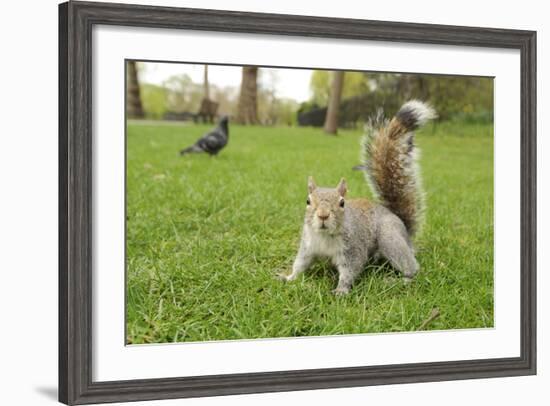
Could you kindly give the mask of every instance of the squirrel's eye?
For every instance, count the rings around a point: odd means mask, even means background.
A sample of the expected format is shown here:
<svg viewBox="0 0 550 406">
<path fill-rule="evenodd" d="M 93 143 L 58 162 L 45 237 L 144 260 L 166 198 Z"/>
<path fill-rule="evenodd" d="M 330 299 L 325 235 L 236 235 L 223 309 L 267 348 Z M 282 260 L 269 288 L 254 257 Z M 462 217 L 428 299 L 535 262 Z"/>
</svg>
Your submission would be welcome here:
<svg viewBox="0 0 550 406">
<path fill-rule="evenodd" d="M 340 207 L 342 207 L 343 208 L 345 204 L 344 200 L 342 198 L 339 203 Z"/>
<path fill-rule="evenodd" d="M 311 202 L 309 198 L 307 198 L 306 204 L 309 205 L 311 204 Z"/>
</svg>

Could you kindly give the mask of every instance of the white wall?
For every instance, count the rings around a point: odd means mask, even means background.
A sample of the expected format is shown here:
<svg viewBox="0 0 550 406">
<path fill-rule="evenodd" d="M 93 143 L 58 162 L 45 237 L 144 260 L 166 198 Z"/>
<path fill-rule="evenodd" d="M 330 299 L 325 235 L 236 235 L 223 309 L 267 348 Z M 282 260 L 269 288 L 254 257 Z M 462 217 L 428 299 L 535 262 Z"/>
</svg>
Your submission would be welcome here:
<svg viewBox="0 0 550 406">
<path fill-rule="evenodd" d="M 0 405 L 34 405 L 55 404 L 57 373 L 57 2 L 52 0 L 28 0 L 19 2 L 6 2 L 1 4 L 0 117 L 0 236 L 1 240 L 0 263 L 0 370 L 1 376 Z M 550 27 L 544 2 L 531 0 L 510 3 L 463 0 L 459 2 L 395 0 L 391 2 L 342 0 L 330 2 L 307 0 L 280 0 L 273 2 L 246 0 L 216 0 L 160 1 L 148 0 L 130 2 L 164 5 L 401 21 L 538 30 L 538 123 L 539 145 L 538 153 L 539 205 L 539 276 L 538 280 L 539 374 L 535 377 L 512 378 L 345 389 L 152 402 L 145 405 L 272 405 L 305 403 L 310 404 L 395 404 L 406 401 L 408 405 L 456 405 L 489 403 L 503 405 L 527 404 L 536 405 L 547 404 L 550 384 L 550 356 L 545 345 L 548 337 L 550 299 L 544 294 L 550 287 L 549 277 L 544 272 L 550 263 L 547 247 L 549 243 L 549 216 L 542 210 L 550 204 L 547 179 L 550 175 L 550 164 L 541 158 L 550 146 L 549 138 L 544 136 L 550 121 L 544 114 L 550 105 L 547 73 L 550 67 Z"/>
</svg>

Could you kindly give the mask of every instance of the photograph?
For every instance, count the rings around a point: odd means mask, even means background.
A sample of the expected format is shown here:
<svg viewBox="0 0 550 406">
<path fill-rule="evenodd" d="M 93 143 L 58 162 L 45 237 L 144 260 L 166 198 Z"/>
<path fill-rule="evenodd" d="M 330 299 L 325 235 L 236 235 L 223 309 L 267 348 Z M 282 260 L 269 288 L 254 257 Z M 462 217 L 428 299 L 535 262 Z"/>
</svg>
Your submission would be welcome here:
<svg viewBox="0 0 550 406">
<path fill-rule="evenodd" d="M 493 109 L 494 77 L 335 70 L 301 67 L 243 66 L 194 62 L 126 60 L 126 227 L 126 344 L 170 343 L 409 332 L 435 330 L 494 328 L 493 209 Z"/>
</svg>

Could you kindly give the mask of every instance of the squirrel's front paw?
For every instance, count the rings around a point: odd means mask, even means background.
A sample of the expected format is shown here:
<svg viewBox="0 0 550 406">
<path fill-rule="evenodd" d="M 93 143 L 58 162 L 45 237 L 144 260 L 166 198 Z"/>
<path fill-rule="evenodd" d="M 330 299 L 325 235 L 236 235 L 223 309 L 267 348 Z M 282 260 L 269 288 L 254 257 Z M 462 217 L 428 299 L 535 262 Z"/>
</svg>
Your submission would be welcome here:
<svg viewBox="0 0 550 406">
<path fill-rule="evenodd" d="M 332 291 L 333 294 L 337 296 L 344 296 L 348 294 L 350 290 L 348 287 L 338 287 Z"/>
</svg>

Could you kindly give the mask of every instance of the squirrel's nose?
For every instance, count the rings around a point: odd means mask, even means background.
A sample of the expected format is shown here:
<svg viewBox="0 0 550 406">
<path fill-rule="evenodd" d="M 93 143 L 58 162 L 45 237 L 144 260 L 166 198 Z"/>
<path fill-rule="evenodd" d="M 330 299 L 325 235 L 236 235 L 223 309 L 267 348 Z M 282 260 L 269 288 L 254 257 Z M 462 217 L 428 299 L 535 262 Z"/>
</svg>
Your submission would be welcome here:
<svg viewBox="0 0 550 406">
<path fill-rule="evenodd" d="M 328 219 L 330 214 L 328 213 L 318 213 L 317 216 L 323 221 L 327 220 Z"/>
</svg>

